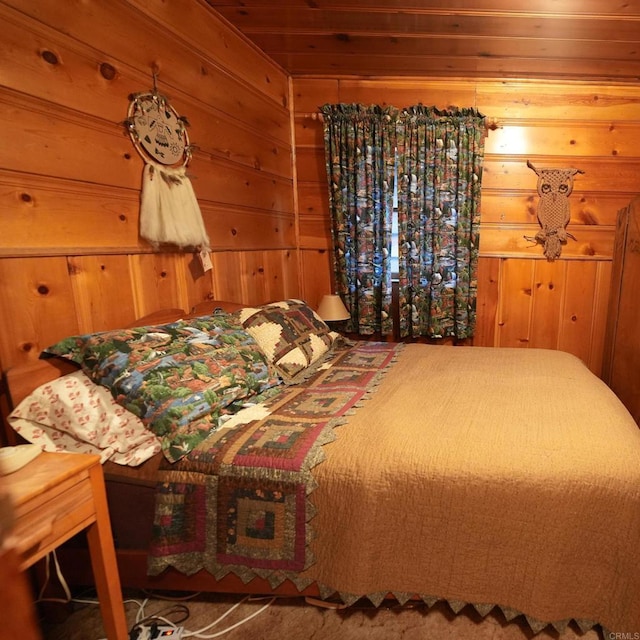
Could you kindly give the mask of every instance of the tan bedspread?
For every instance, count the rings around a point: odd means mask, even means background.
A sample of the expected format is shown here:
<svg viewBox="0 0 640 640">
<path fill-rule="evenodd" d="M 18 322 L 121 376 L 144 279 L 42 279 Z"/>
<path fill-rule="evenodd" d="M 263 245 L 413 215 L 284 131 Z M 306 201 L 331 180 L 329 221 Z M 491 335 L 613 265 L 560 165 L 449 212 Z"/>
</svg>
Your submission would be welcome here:
<svg viewBox="0 0 640 640">
<path fill-rule="evenodd" d="M 405 598 L 411 594 L 512 608 L 546 622 L 586 619 L 618 632 L 640 631 L 640 430 L 615 396 L 575 356 L 555 351 L 518 349 L 458 348 L 408 344 L 376 392 L 337 432 L 337 440 L 324 448 L 328 459 L 313 471 L 319 485 L 311 496 L 318 512 L 312 523 L 317 537 L 312 546 L 317 562 L 303 575 L 340 591 L 346 601 L 358 595 L 394 592 Z"/>
</svg>

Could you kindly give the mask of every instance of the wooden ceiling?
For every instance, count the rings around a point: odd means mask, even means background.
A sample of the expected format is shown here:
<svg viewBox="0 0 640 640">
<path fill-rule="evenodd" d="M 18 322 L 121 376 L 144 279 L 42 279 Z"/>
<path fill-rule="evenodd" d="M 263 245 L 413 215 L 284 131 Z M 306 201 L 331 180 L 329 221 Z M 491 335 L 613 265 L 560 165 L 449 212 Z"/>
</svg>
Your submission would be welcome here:
<svg viewBox="0 0 640 640">
<path fill-rule="evenodd" d="M 293 76 L 394 76 L 435 76 L 477 78 L 528 78 L 633 83 L 640 82 L 640 0 L 276 0 L 275 0 L 205 0 L 213 8 Z"/>
</svg>

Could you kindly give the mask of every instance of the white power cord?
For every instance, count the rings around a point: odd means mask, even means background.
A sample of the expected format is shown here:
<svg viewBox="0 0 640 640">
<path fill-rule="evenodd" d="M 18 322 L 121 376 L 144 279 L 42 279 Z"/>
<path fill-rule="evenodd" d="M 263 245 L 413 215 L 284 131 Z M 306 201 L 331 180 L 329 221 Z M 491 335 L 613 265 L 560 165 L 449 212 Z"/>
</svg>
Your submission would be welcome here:
<svg viewBox="0 0 640 640">
<path fill-rule="evenodd" d="M 210 639 L 219 637 L 244 624 L 264 611 L 276 600 L 275 596 L 270 598 L 266 604 L 251 614 L 227 628 L 210 635 L 201 635 L 215 626 L 242 604 L 250 599 L 257 600 L 262 598 L 250 598 L 250 596 L 246 596 L 228 610 L 212 623 L 196 631 L 192 631 L 184 630 L 182 638 L 191 638 Z"/>
<path fill-rule="evenodd" d="M 236 609 L 246 602 L 267 599 L 260 597 L 245 596 L 239 601 L 233 605 L 215 620 L 207 625 L 195 631 L 191 631 L 187 629 L 183 629 L 180 638 L 196 638 L 204 640 L 208 640 L 219 637 L 239 627 L 263 612 L 276 600 L 276 596 L 269 598 L 267 603 L 257 610 L 232 625 L 212 634 L 205 635 L 204 632 L 208 631 L 220 623 Z M 150 598 L 146 598 L 139 606 L 139 610 L 136 619 L 136 625 L 144 624 L 147 620 L 160 621 L 173 628 L 177 628 L 178 625 L 164 617 L 157 615 L 152 615 L 144 616 L 144 609 Z"/>
<path fill-rule="evenodd" d="M 62 573 L 57 556 L 56 551 L 54 550 L 45 556 L 45 578 L 37 598 L 36 602 L 54 602 L 66 604 L 71 601 L 72 597 L 69 587 Z M 66 595 L 66 599 L 58 598 L 43 598 L 44 592 L 50 580 L 50 561 L 53 556 L 53 559 L 57 577 Z"/>
<path fill-rule="evenodd" d="M 246 623 L 263 612 L 277 599 L 275 596 L 269 598 L 268 602 L 257 610 L 237 622 L 226 628 L 209 635 L 204 635 L 204 632 L 208 631 L 217 625 L 241 605 L 248 601 L 262 600 L 267 598 L 246 596 L 233 605 L 215 620 L 204 627 L 195 631 L 183 630 L 179 638 L 195 638 L 203 640 L 208 640 L 220 637 Z M 124 600 L 126 604 L 133 603 L 138 606 L 138 611 L 136 615 L 136 621 L 132 627 L 132 629 L 139 625 L 143 625 L 147 620 L 159 621 L 170 627 L 177 629 L 178 625 L 173 621 L 160 615 L 153 614 L 145 616 L 145 608 L 149 602 L 149 598 L 145 598 L 142 602 L 134 599 Z M 97 600 L 73 598 L 72 602 L 94 605 L 100 605 Z M 105 637 L 98 640 L 107 640 Z"/>
<path fill-rule="evenodd" d="M 73 598 L 69 586 L 64 578 L 55 550 L 46 556 L 45 569 L 45 579 L 41 588 L 36 602 L 55 602 L 64 604 L 75 603 L 93 605 L 99 605 L 99 601 L 92 599 Z M 241 620 L 226 628 L 209 635 L 202 634 L 216 626 L 241 605 L 249 601 L 263 600 L 267 597 L 246 596 L 233 605 L 224 613 L 211 623 L 202 628 L 195 631 L 184 630 L 181 638 L 196 638 L 204 640 L 208 640 L 219 637 L 246 623 L 266 610 L 276 600 L 275 596 L 269 598 L 267 603 Z M 157 621 L 161 621 L 170 627 L 177 628 L 175 623 L 159 615 L 145 616 L 145 608 L 150 598 L 148 597 L 141 601 L 130 599 L 124 601 L 125 605 L 133 603 L 138 606 L 134 627 L 151 618 Z M 65 593 L 66 598 L 44 598 L 43 594 L 51 578 L 50 563 L 52 557 L 53 559 L 56 575 Z M 156 596 L 160 599 L 173 600 L 187 600 L 200 594 L 198 592 L 183 598 L 176 598 Z M 187 618 L 189 613 L 187 608 Z"/>
</svg>

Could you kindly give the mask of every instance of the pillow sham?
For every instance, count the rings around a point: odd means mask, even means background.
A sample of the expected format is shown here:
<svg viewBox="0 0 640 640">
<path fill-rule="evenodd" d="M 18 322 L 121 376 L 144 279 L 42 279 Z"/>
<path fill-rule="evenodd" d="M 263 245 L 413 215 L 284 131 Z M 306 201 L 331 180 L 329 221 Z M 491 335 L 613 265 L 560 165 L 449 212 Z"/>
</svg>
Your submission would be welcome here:
<svg viewBox="0 0 640 640">
<path fill-rule="evenodd" d="M 45 349 L 41 357 L 58 356 L 76 361 L 93 381 L 108 388 L 116 402 L 138 416 L 145 425 L 162 440 L 162 449 L 167 459 L 172 462 L 181 459 L 218 426 L 220 416 L 235 407 L 235 401 L 261 393 L 281 382 L 266 360 L 255 341 L 230 313 L 198 317 L 166 324 L 103 332 L 70 337 Z"/>
<path fill-rule="evenodd" d="M 29 442 L 39 445 L 43 450 L 52 452 L 65 451 L 99 454 L 102 463 L 108 460 L 121 465 L 137 466 L 161 450 L 161 442 L 138 418 L 116 403 L 107 389 L 93 383 L 81 369 L 43 384 L 36 389 L 9 414 L 8 420 L 13 429 Z"/>
<path fill-rule="evenodd" d="M 264 353 L 268 361 L 274 366 L 285 382 L 292 384 L 302 381 L 312 373 L 315 369 L 330 353 L 340 335 L 330 329 L 326 323 L 302 300 L 291 299 L 269 304 L 258 308 L 247 307 L 237 312 L 239 318 L 247 332 L 254 338 Z"/>
</svg>

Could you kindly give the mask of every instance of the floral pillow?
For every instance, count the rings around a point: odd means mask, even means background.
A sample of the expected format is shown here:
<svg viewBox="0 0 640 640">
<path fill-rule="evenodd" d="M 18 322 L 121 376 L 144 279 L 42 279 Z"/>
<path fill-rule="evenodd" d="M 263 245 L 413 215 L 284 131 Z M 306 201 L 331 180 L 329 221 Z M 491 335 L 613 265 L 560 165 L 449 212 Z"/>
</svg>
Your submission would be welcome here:
<svg viewBox="0 0 640 640">
<path fill-rule="evenodd" d="M 70 337 L 46 349 L 41 357 L 59 356 L 77 362 L 94 382 L 108 388 L 116 401 L 135 415 L 162 440 L 162 448 L 168 460 L 175 461 L 183 457 L 218 426 L 220 416 L 238 406 L 236 401 L 259 394 L 281 382 L 252 337 L 245 331 L 233 315 L 225 314 L 199 317 L 167 324 L 103 332 Z"/>
<path fill-rule="evenodd" d="M 269 361 L 287 383 L 295 383 L 305 379 L 330 354 L 340 334 L 330 330 L 324 321 L 305 303 L 299 300 L 287 300 L 255 308 L 248 307 L 240 310 L 237 314 L 244 328 L 256 341 Z"/>
<path fill-rule="evenodd" d="M 29 442 L 39 445 L 45 451 L 66 451 L 99 454 L 103 463 L 107 460 L 123 465 L 137 466 L 161 450 L 160 441 L 138 418 L 116 403 L 107 389 L 93 383 L 83 371 L 79 370 L 39 386 L 9 414 L 8 420 L 13 429 Z"/>
</svg>

